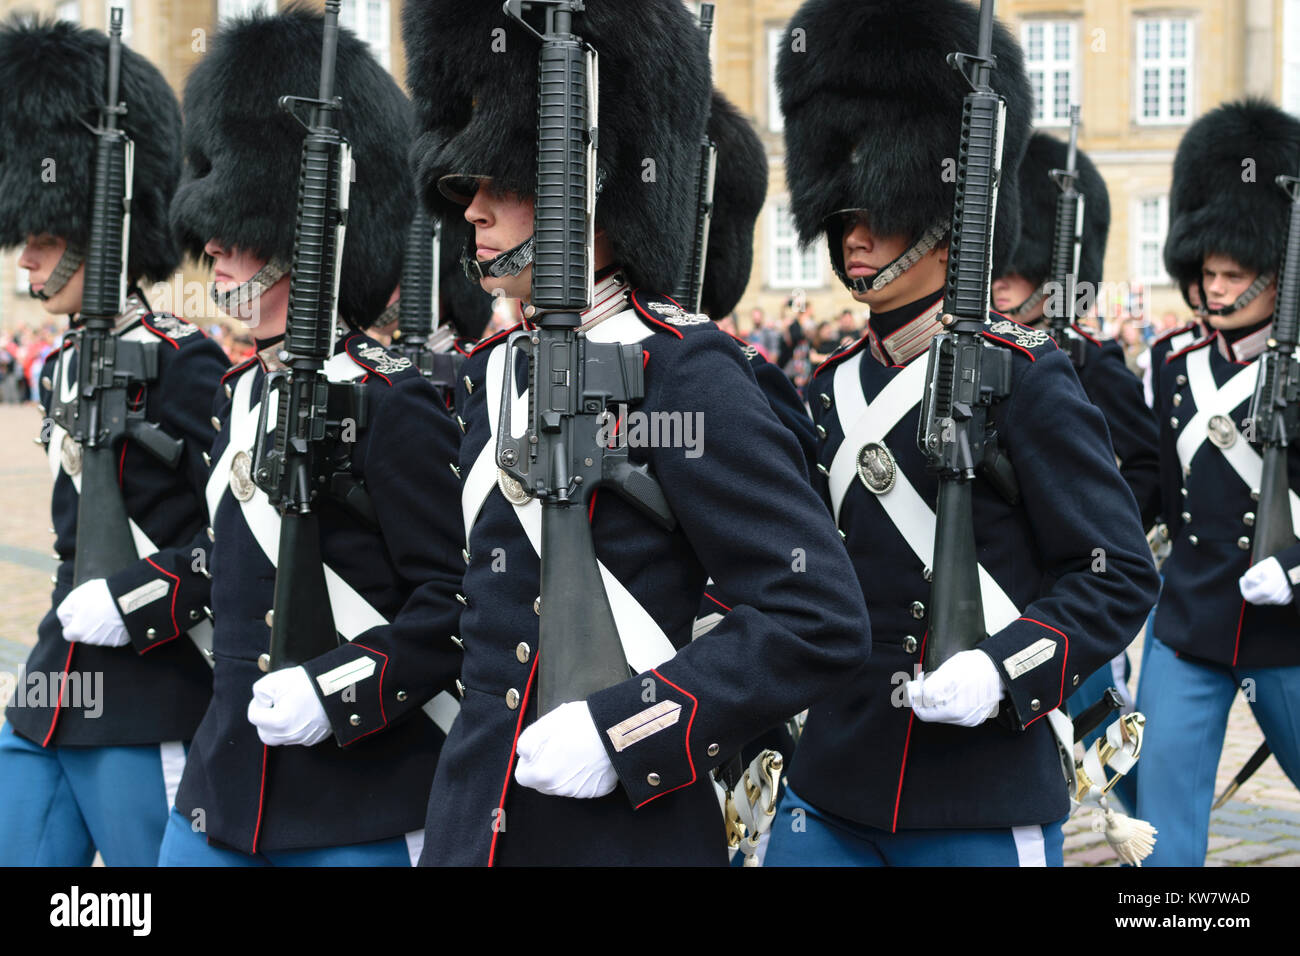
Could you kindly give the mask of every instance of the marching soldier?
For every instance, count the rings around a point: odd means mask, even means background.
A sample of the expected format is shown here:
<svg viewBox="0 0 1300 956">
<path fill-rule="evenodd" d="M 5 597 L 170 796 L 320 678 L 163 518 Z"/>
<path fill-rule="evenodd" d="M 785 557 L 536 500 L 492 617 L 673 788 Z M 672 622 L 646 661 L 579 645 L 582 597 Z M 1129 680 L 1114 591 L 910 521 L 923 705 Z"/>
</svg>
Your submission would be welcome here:
<svg viewBox="0 0 1300 956">
<path fill-rule="evenodd" d="M 916 678 L 928 639 L 937 483 L 917 445 L 919 405 L 926 386 L 926 350 L 941 324 L 953 189 L 943 177 L 945 161 L 957 155 L 965 82 L 944 63 L 948 53 L 976 50 L 977 10 L 961 0 L 912 0 L 908 3 L 808 0 L 789 22 L 800 42 L 781 51 L 777 75 L 785 124 L 788 175 L 796 224 L 805 242 L 825 233 L 835 274 L 872 312 L 866 336 L 822 365 L 808 390 L 815 421 L 823 429 L 818 468 L 828 476 L 829 498 L 871 612 L 876 651 L 850 684 L 810 709 L 768 850 L 766 864 L 951 865 L 1060 865 L 1068 795 L 1049 715 L 1084 678 L 1128 643 L 1155 598 L 1156 580 L 1132 495 L 1119 475 L 1101 413 L 1088 401 L 1066 357 L 1047 334 L 993 315 L 982 333 L 987 346 L 1010 352 L 1010 394 L 990 407 L 991 426 L 1018 479 L 1019 499 L 995 472 L 981 468 L 970 492 L 988 638 Z M 1007 101 L 993 272 L 1003 273 L 1019 230 L 1015 175 L 1028 133 L 1030 97 L 1019 48 L 1002 26 L 995 26 L 991 84 Z"/>
<path fill-rule="evenodd" d="M 539 538 L 529 537 L 542 509 L 496 462 L 498 404 L 509 385 L 504 333 L 481 341 L 466 365 L 457 405 L 467 424 L 460 465 L 468 555 L 460 636 L 464 700 L 440 761 L 430 800 L 423 862 L 430 864 L 725 864 L 727 859 L 709 771 L 748 740 L 851 675 L 869 651 L 869 626 L 859 594 L 843 591 L 848 559 L 806 478 L 798 444 L 765 402 L 735 340 L 655 290 L 673 287 L 684 266 L 692 210 L 682 200 L 703 130 L 709 90 L 706 51 L 691 17 L 677 0 L 645 0 L 635 5 L 588 4 L 572 28 L 598 52 L 600 73 L 594 294 L 582 328 L 587 341 L 643 346 L 644 399 L 627 411 L 628 455 L 656 479 L 676 521 L 669 532 L 608 488 L 596 493 L 588 520 L 620 638 L 635 676 L 542 714 L 538 704 L 539 669 L 545 686 L 548 648 L 539 646 Z M 433 210 L 457 208 L 476 229 L 474 256 L 486 289 L 529 299 L 536 156 L 537 105 L 537 41 L 493 4 L 421 0 L 404 9 L 409 78 L 423 129 L 415 149 L 421 193 Z M 676 413 L 688 418 L 705 443 L 693 452 L 682 442 L 631 443 L 631 417 Z M 709 574 L 738 602 L 705 639 L 691 643 L 691 626 Z M 472 53 L 501 30 L 507 37 L 503 52 L 488 57 Z M 780 511 L 752 505 L 780 500 Z"/>
<path fill-rule="evenodd" d="M 1285 247 L 1289 202 L 1274 182 L 1276 175 L 1294 175 L 1300 151 L 1300 122 L 1264 100 L 1248 100 L 1220 106 L 1192 124 L 1175 155 L 1173 193 L 1190 198 L 1170 227 L 1164 255 L 1174 277 L 1188 276 L 1212 333 L 1168 357 L 1158 376 L 1163 449 L 1173 451 L 1162 463 L 1172 550 L 1163 567 L 1165 580 L 1141 677 L 1138 705 L 1150 721 L 1138 784 L 1138 813 L 1157 827 L 1162 836 L 1150 861 L 1154 865 L 1201 866 L 1205 858 L 1214 781 L 1231 703 L 1238 686 L 1249 686 L 1252 710 L 1279 762 L 1293 782 L 1300 781 L 1300 661 L 1293 583 L 1300 578 L 1300 549 L 1292 547 L 1251 566 L 1263 467 L 1249 410 L 1263 353 L 1272 334 L 1278 270 Z M 1291 489 L 1300 488 L 1300 453 L 1293 442 L 1287 461 Z M 1248 159 L 1253 176 L 1242 175 Z M 1297 514 L 1293 489 L 1290 514 Z"/>
<path fill-rule="evenodd" d="M 191 323 L 151 309 L 139 283 L 170 279 L 181 258 L 167 224 L 167 208 L 180 174 L 180 110 L 160 72 L 130 49 L 121 49 L 119 125 L 134 144 L 133 199 L 125 271 L 129 295 L 113 330 L 120 358 L 137 349 L 157 370 L 128 385 L 127 406 L 179 457 L 165 463 L 130 436 L 114 452 L 118 483 L 139 559 L 120 571 L 73 586 L 77 554 L 103 542 L 78 540 L 83 449 L 54 417 L 58 403 L 77 400 L 78 350 L 71 338 L 47 360 L 41 378 L 46 418 L 43 432 L 53 477 L 52 515 L 58 564 L 51 601 L 0 735 L 0 865 L 90 865 L 97 849 L 109 866 L 153 866 L 184 761 L 186 743 L 193 735 L 212 691 L 209 664 L 188 634 L 201 642 L 208 585 L 203 492 L 210 397 L 228 363 L 220 348 Z M 0 34 L 0 245 L 24 245 L 18 264 L 29 271 L 32 292 L 50 315 L 71 315 L 71 329 L 82 329 L 96 137 L 82 124 L 106 98 L 110 41 L 104 34 L 70 24 L 9 20 Z"/>
<path fill-rule="evenodd" d="M 454 702 L 444 696 L 422 709 L 454 676 L 460 660 L 451 642 L 460 606 L 454 599 L 461 573 L 454 462 L 459 433 L 429 382 L 408 362 L 368 338 L 363 329 L 383 311 L 398 280 L 410 210 L 409 107 L 405 97 L 359 39 L 343 29 L 338 34 L 335 89 L 342 101 L 337 121 L 355 159 L 337 308 L 349 327 L 325 367 L 331 382 L 361 382 L 364 412 L 330 452 L 336 473 L 316 504 L 331 613 L 340 635 L 349 641 L 300 665 L 266 673 L 281 518 L 250 473 L 266 374 L 282 366 L 302 131 L 276 105 L 280 95 L 313 96 L 320 72 L 323 19 L 319 13 L 292 7 L 276 16 L 236 20 L 225 26 L 189 78 L 185 92 L 185 175 L 172 208 L 172 222 L 188 253 L 213 259 L 216 299 L 249 322 L 258 338 L 259 353 L 227 374 L 216 398 L 208 500 L 211 517 L 215 666 L 213 699 L 197 732 L 160 854 L 161 865 L 411 865 L 418 856 L 425 803 Z"/>
</svg>

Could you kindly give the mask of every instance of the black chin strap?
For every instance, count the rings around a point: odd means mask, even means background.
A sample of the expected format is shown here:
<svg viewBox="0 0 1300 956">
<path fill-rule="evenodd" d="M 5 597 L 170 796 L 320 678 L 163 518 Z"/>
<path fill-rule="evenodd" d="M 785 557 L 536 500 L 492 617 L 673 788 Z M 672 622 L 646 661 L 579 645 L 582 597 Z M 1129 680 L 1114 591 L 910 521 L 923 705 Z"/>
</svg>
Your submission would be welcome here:
<svg viewBox="0 0 1300 956">
<path fill-rule="evenodd" d="M 1207 299 L 1202 279 L 1197 280 L 1201 298 L 1201 304 L 1193 308 L 1202 316 L 1224 316 L 1229 315 L 1245 307 L 1267 289 L 1274 279 L 1274 272 L 1260 274 L 1251 284 L 1233 303 L 1216 309 L 1212 309 L 1205 305 Z"/>
<path fill-rule="evenodd" d="M 30 297 L 43 301 L 47 301 L 63 289 L 83 263 L 85 251 L 80 245 L 69 242 L 66 247 L 60 259 L 46 281 L 42 290 L 36 291 L 29 288 Z"/>
</svg>

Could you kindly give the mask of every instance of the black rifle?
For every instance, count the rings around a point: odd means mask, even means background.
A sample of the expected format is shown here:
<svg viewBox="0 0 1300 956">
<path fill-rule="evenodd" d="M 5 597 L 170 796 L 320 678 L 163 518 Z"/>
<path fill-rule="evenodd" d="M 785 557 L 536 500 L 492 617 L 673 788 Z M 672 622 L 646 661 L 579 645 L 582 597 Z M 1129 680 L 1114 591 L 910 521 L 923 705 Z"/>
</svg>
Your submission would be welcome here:
<svg viewBox="0 0 1300 956">
<path fill-rule="evenodd" d="M 688 311 L 698 312 L 700 307 L 713 203 L 717 150 L 706 129 L 701 138 L 699 163 L 694 180 L 694 197 L 696 212 L 696 220 L 688 262 L 674 295 L 675 301 Z M 700 7 L 699 22 L 707 46 L 713 23 L 714 3 L 702 3 Z"/>
<path fill-rule="evenodd" d="M 1001 156 L 1001 132 L 1005 102 L 990 86 L 989 75 L 996 64 L 992 54 L 993 0 L 981 0 L 978 55 L 951 53 L 947 61 L 970 83 L 971 91 L 964 99 L 943 322 L 947 329 L 933 338 L 928 357 L 927 385 L 919 421 L 918 442 L 929 469 L 939 475 L 930 624 L 923 668 L 931 672 L 955 653 L 976 647 L 986 636 L 976 550 L 971 495 L 976 469 L 997 454 L 996 438 L 988 433 L 988 411 L 993 402 L 1010 393 L 1011 357 L 1009 350 L 989 344 L 980 333 L 985 327 L 990 291 L 992 242 Z"/>
<path fill-rule="evenodd" d="M 530 303 L 541 316 L 537 329 L 515 331 L 508 339 L 497 443 L 497 463 L 542 506 L 539 647 L 539 715 L 626 679 L 630 674 L 597 563 L 587 506 L 598 485 L 609 485 L 668 529 L 676 524 L 661 488 L 645 467 L 630 464 L 626 447 L 608 447 L 608 404 L 637 402 L 644 397 L 642 346 L 592 342 L 577 331 L 591 298 L 595 184 L 596 56 L 572 30 L 572 16 L 585 8 L 582 0 L 507 0 L 503 10 L 542 42 L 539 69 L 538 163 L 534 224 L 535 250 Z M 511 435 L 516 355 L 527 356 L 529 423 L 524 435 Z M 544 33 L 533 28 L 522 16 L 528 8 L 545 11 Z"/>
<path fill-rule="evenodd" d="M 1085 198 L 1078 190 L 1077 141 L 1081 107 L 1073 104 L 1070 108 L 1070 127 L 1066 169 L 1051 169 L 1049 175 L 1061 190 L 1057 200 L 1051 276 L 1049 280 L 1054 287 L 1045 300 L 1044 311 L 1050 333 L 1059 347 L 1069 355 L 1076 368 L 1084 367 L 1087 342 L 1071 331 L 1070 326 L 1076 320 L 1078 271 L 1081 253 Z"/>
<path fill-rule="evenodd" d="M 454 330 L 440 325 L 440 273 L 441 223 L 432 219 L 421 205 L 417 205 L 408 234 L 402 273 L 398 329 L 393 348 L 412 362 L 422 375 L 443 392 L 453 392 L 463 357 L 453 349 Z"/>
<path fill-rule="evenodd" d="M 338 131 L 336 116 L 342 101 L 333 95 L 340 0 L 326 0 L 318 98 L 280 96 L 279 105 L 307 129 L 302 154 L 284 357 L 287 368 L 266 375 L 255 450 L 254 479 L 281 515 L 269 653 L 258 660 L 263 671 L 298 665 L 339 645 L 324 575 L 317 502 L 323 492 L 350 501 L 361 488 L 346 474 L 346 435 L 349 425 L 357 431 L 367 424 L 363 385 L 328 382 L 323 366 L 330 357 L 335 337 L 335 300 L 343 246 L 348 178 L 351 172 L 350 148 Z M 273 398 L 278 403 L 273 441 L 267 441 L 267 421 Z M 299 106 L 310 107 L 309 121 L 298 115 Z"/>
<path fill-rule="evenodd" d="M 1252 564 L 1265 560 L 1296 542 L 1290 504 L 1287 465 L 1289 446 L 1295 435 L 1300 404 L 1297 399 L 1300 388 L 1300 368 L 1294 355 L 1300 333 L 1300 178 L 1280 175 L 1275 181 L 1288 194 L 1291 204 L 1286 247 L 1278 278 L 1278 289 L 1271 333 L 1267 349 L 1260 359 L 1259 375 L 1249 414 L 1255 438 L 1263 447 L 1263 467 L 1251 560 Z"/>
<path fill-rule="evenodd" d="M 158 373 L 157 343 L 125 342 L 113 334 L 116 321 L 125 308 L 134 144 L 118 124 L 127 107 L 118 100 L 120 84 L 122 9 L 114 6 L 110 12 L 107 94 L 97 127 L 89 127 L 96 138 L 90 232 L 87 246 L 80 328 L 67 333 L 63 345 L 76 347 L 77 365 L 76 397 L 66 400 L 57 354 L 50 415 L 81 448 L 81 482 L 73 585 L 114 574 L 138 561 L 138 555 L 118 480 L 118 447 L 128 436 L 172 469 L 178 464 L 184 445 L 145 419 L 144 401 L 133 406 L 127 392 L 156 381 Z"/>
</svg>

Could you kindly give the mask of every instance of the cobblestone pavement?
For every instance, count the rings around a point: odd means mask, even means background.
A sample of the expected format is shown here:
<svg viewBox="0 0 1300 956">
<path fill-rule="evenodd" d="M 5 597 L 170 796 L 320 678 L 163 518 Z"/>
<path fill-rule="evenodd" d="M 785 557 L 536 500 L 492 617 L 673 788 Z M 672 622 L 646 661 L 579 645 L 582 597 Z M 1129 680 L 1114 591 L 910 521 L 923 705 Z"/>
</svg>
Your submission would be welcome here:
<svg viewBox="0 0 1300 956">
<path fill-rule="evenodd" d="M 0 481 L 6 505 L 0 512 L 0 676 L 17 674 L 34 639 L 36 625 L 49 608 L 50 576 L 54 570 L 48 514 L 50 478 L 43 450 L 31 440 L 39 431 L 40 417 L 34 406 L 1 405 L 0 410 L 0 447 L 7 450 L 0 462 Z M 1238 792 L 1235 799 L 1213 815 L 1207 866 L 1258 864 L 1269 866 L 1300 865 L 1300 793 L 1287 779 L 1272 756 Z M 1220 792 L 1263 740 L 1245 700 L 1239 695 L 1231 710 L 1227 739 L 1219 768 L 1216 792 Z M 1089 815 L 1078 815 L 1065 824 L 1067 866 L 1114 865 L 1115 860 L 1102 835 L 1091 830 Z M 1135 666 L 1142 650 L 1140 639 L 1132 649 Z"/>
</svg>

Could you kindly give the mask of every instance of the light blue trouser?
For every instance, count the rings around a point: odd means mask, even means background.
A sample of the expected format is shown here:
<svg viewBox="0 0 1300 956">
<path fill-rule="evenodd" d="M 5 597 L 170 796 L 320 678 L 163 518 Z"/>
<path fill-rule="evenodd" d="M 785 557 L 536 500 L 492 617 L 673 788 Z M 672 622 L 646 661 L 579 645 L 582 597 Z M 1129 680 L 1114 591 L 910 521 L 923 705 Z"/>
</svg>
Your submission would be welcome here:
<svg viewBox="0 0 1300 956">
<path fill-rule="evenodd" d="M 1063 820 L 1048 825 L 1007 828 L 953 830 L 905 830 L 894 833 L 859 824 L 820 810 L 787 788 L 779 804 L 763 866 L 1063 866 Z"/>
<path fill-rule="evenodd" d="M 108 866 L 155 866 L 169 807 L 184 764 L 184 744 L 177 742 L 160 745 L 44 748 L 16 734 L 10 724 L 0 729 L 0 866 L 89 866 L 97 849 Z"/>
<path fill-rule="evenodd" d="M 405 837 L 352 845 L 292 850 L 263 851 L 251 856 L 235 850 L 209 844 L 205 835 L 194 831 L 188 820 L 174 808 L 169 817 L 157 862 L 160 867 L 258 867 L 266 866 L 305 867 L 411 867 L 418 858 L 420 846 L 409 846 Z"/>
<path fill-rule="evenodd" d="M 1282 768 L 1294 783 L 1300 779 L 1300 666 L 1244 670 L 1218 667 L 1176 656 L 1171 648 L 1151 636 L 1140 681 L 1138 708 L 1148 717 L 1139 764 L 1143 767 L 1137 789 L 1137 815 L 1157 828 L 1159 834 L 1153 855 L 1144 862 L 1150 866 L 1203 866 L 1206 854 L 1215 781 L 1233 698 L 1245 681 L 1255 717 Z"/>
</svg>

